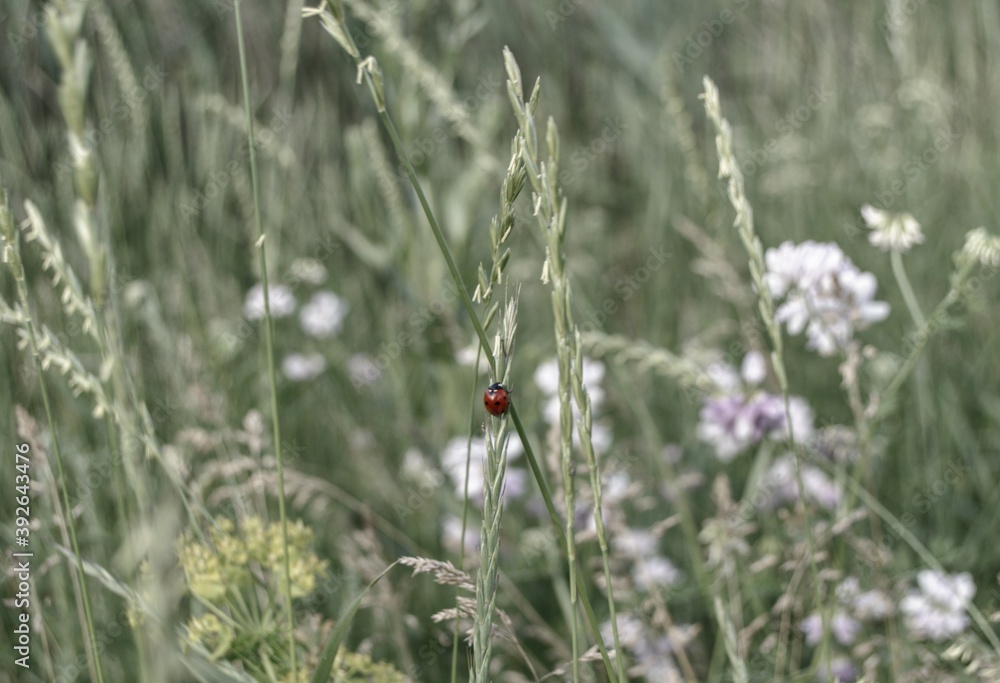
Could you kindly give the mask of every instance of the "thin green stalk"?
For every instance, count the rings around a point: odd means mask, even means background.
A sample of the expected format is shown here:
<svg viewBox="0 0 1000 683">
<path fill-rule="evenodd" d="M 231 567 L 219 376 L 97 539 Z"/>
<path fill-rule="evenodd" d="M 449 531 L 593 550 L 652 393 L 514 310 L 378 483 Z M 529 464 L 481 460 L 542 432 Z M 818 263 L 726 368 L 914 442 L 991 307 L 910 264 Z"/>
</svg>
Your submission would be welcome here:
<svg viewBox="0 0 1000 683">
<path fill-rule="evenodd" d="M 492 372 L 496 376 L 496 362 L 482 325 L 474 309 L 472 300 L 428 202 L 386 107 L 381 82 L 381 73 L 373 56 L 363 59 L 344 23 L 343 9 L 339 2 L 333 2 L 328 5 L 304 10 L 305 16 L 317 16 L 330 34 L 354 60 L 359 72 L 359 80 L 363 78 L 376 106 L 380 118 L 407 173 L 407 177 L 419 201 L 458 290 L 463 305 L 468 313 Z M 565 533 L 557 513 L 547 484 L 517 412 L 516 405 L 512 404 L 508 413 L 522 443 L 529 466 L 536 481 L 550 517 L 562 543 L 566 542 Z M 588 598 L 583 592 L 581 601 L 604 664 L 609 673 L 614 669 L 600 633 L 598 621 Z"/>
<path fill-rule="evenodd" d="M 75 567 L 83 605 L 91 657 L 99 683 L 104 683 L 104 674 L 97 640 L 88 588 L 75 527 L 74 517 L 68 494 L 62 453 L 51 405 L 45 382 L 35 326 L 31 312 L 17 235 L 15 233 L 6 198 L 4 196 L 0 209 L 0 229 L 8 246 L 8 252 L 11 257 L 10 269 L 14 277 L 25 326 L 28 332 L 36 374 L 50 432 L 56 461 L 62 502 L 62 514 L 69 532 L 75 558 Z"/>
<path fill-rule="evenodd" d="M 948 309 L 957 302 L 962 295 L 962 290 L 977 262 L 969 260 L 964 262 L 954 276 L 950 290 L 933 311 L 929 319 L 913 335 L 913 346 L 903 365 L 888 386 L 882 393 L 880 410 L 872 419 L 870 423 L 872 427 L 888 413 L 888 407 L 892 399 L 915 368 L 927 344 L 934 335 L 940 331 L 948 315 Z"/>
<path fill-rule="evenodd" d="M 261 216 L 259 182 L 256 157 L 256 145 L 254 131 L 254 120 L 250 102 L 246 53 L 241 16 L 241 0 L 236 0 L 234 8 L 238 42 L 242 85 L 247 124 L 255 224 L 258 236 L 257 244 L 263 291 L 266 346 L 270 392 L 272 426 L 278 488 L 278 499 L 283 551 L 284 581 L 288 636 L 291 671 L 291 680 L 297 681 L 297 656 L 295 640 L 293 603 L 288 536 L 288 526 L 285 506 L 283 460 L 283 455 L 278 408 L 274 345 L 274 333 L 269 301 L 269 290 L 265 235 Z"/>
<path fill-rule="evenodd" d="M 487 457 L 484 465 L 484 483 L 480 565 L 476 578 L 476 601 L 473 636 L 474 682 L 479 683 L 489 683 L 492 648 L 492 629 L 499 578 L 499 555 L 506 465 L 509 434 L 509 422 L 506 415 L 488 417 L 486 440 Z M 500 352 L 498 381 L 508 381 L 510 367 L 508 362 L 512 351 L 516 329 L 517 296 L 508 303 L 498 327 L 497 341 Z"/>
<path fill-rule="evenodd" d="M 899 251 L 893 250 L 890 254 L 890 261 L 894 275 L 911 317 L 918 328 L 924 326 L 926 322 L 907 275 L 905 269 L 902 259 L 902 255 Z"/>
<path fill-rule="evenodd" d="M 752 207 L 746 195 L 743 176 L 732 148 L 732 133 L 730 125 L 722 116 L 717 85 L 706 75 L 703 80 L 706 113 L 716 131 L 716 145 L 720 166 L 719 177 L 728 179 L 728 197 L 736 212 L 734 226 L 748 257 L 751 277 L 758 296 L 758 307 L 772 344 L 771 362 L 782 393 L 789 445 L 793 455 L 795 475 L 803 517 L 803 521 L 816 602 L 820 609 L 823 630 L 819 653 L 819 661 L 826 661 L 827 677 L 832 677 L 830 670 L 830 627 L 828 610 L 822 608 L 823 602 L 808 502 L 802 476 L 802 456 L 796 443 L 791 416 L 789 387 L 783 357 L 783 342 L 780 329 L 776 323 L 774 307 L 769 288 L 763 279 L 766 268 L 761 242 L 754 229 Z"/>
<path fill-rule="evenodd" d="M 592 420 L 590 399 L 583 382 L 582 369 L 583 361 L 581 336 L 573 320 L 571 286 L 565 268 L 564 242 L 566 226 L 567 202 L 559 185 L 559 135 L 553 119 L 548 120 L 545 140 L 547 156 L 544 161 L 539 151 L 534 119 L 534 111 L 540 92 L 540 84 L 537 80 L 526 105 L 519 66 L 509 49 L 504 48 L 508 96 L 520 129 L 519 142 L 521 155 L 534 192 L 535 213 L 546 242 L 546 255 L 542 276 L 543 282 L 551 282 L 554 329 L 559 370 L 560 448 L 564 503 L 566 547 L 570 570 L 569 591 L 573 681 L 579 681 L 579 640 L 577 614 L 579 589 L 574 526 L 575 516 L 575 464 L 572 458 L 573 420 L 572 399 L 580 413 L 577 432 L 589 475 L 594 498 L 594 515 L 606 584 L 613 639 L 615 646 L 618 680 L 624 680 L 626 667 L 618 633 L 607 540 L 601 510 L 601 485 L 599 468 L 591 439 Z"/>
<path fill-rule="evenodd" d="M 475 311 L 474 306 L 459 270 L 426 197 L 420 185 L 408 156 L 405 153 L 397 131 L 391 118 L 384 107 L 379 110 L 379 115 L 404 165 L 411 184 L 414 189 L 453 279 L 456 283 L 460 292 L 460 298 L 472 323 L 491 368 L 492 373 L 496 375 L 497 365 L 484 329 Z M 375 87 L 370 74 L 366 71 L 366 81 L 372 91 Z"/>
<path fill-rule="evenodd" d="M 412 187 L 417 195 L 424 212 L 459 290 L 460 298 L 464 304 L 479 338 L 481 347 L 495 375 L 496 362 L 470 297 L 445 240 L 396 131 L 391 118 L 384 109 L 380 113 L 380 117 L 389 133 L 399 157 L 404 164 Z M 565 543 L 565 533 L 557 513 L 547 484 L 520 419 L 515 405 L 512 403 L 509 414 L 523 446 L 527 460 L 552 521 L 560 535 L 561 541 Z M 586 594 L 581 594 L 583 607 L 593 632 L 605 665 L 608 671 L 612 670 L 611 660 L 600 634 L 597 618 Z M 370 90 L 374 94 L 376 86 L 370 74 L 366 72 L 365 77 Z"/>
</svg>

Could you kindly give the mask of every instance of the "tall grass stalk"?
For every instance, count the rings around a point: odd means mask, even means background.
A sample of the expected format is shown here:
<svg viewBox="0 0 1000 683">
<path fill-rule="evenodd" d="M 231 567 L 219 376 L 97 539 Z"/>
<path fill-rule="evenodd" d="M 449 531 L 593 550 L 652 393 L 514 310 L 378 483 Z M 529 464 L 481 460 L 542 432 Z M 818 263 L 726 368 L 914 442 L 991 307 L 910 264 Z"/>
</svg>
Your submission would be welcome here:
<svg viewBox="0 0 1000 683">
<path fill-rule="evenodd" d="M 241 77 L 247 123 L 247 131 L 255 223 L 258 236 L 257 245 L 263 290 L 266 351 L 270 391 L 271 417 L 278 489 L 277 493 L 279 508 L 283 553 L 283 586 L 285 595 L 291 674 L 291 681 L 297 681 L 297 660 L 288 532 L 285 498 L 283 455 L 278 408 L 273 322 L 270 311 L 268 274 L 266 252 L 266 236 L 262 223 L 253 113 L 250 102 L 248 74 L 241 15 L 241 0 L 236 0 L 234 8 L 239 51 Z"/>
<path fill-rule="evenodd" d="M 459 296 L 474 328 L 493 375 L 497 377 L 497 362 L 462 277 L 407 154 L 386 106 L 381 71 L 374 56 L 363 58 L 347 27 L 342 4 L 338 0 L 324 1 L 318 7 L 303 9 L 304 17 L 317 16 L 324 28 L 354 60 L 358 71 L 358 82 L 364 81 L 375 104 L 381 121 L 392 142 L 448 267 L 450 273 L 458 289 Z M 524 448 L 526 459 L 538 486 L 549 515 L 562 543 L 566 543 L 565 532 L 554 505 L 549 489 L 518 414 L 516 405 L 512 402 L 509 414 Z M 612 671 L 612 664 L 599 630 L 599 624 L 588 597 L 585 593 L 581 595 L 581 602 L 595 637 L 604 664 L 608 671 Z"/>
<path fill-rule="evenodd" d="M 543 160 L 539 148 L 534 118 L 534 110 L 540 94 L 540 81 L 536 81 L 526 105 L 520 69 L 512 53 L 505 46 L 504 51 L 508 95 L 520 129 L 519 144 L 532 188 L 535 213 L 545 240 L 546 254 L 541 280 L 552 285 L 552 302 L 559 372 L 560 444 L 564 502 L 566 548 L 569 565 L 569 595 L 571 610 L 572 663 L 573 681 L 579 680 L 579 640 L 577 616 L 578 574 L 576 570 L 575 517 L 575 465 L 572 458 L 573 420 L 572 397 L 580 414 L 577 426 L 579 441 L 588 469 L 594 500 L 594 518 L 603 565 L 619 680 L 625 680 L 624 654 L 619 639 L 606 532 L 601 511 L 601 479 L 591 436 L 592 426 L 591 402 L 583 381 L 583 347 L 579 331 L 573 321 L 571 286 L 566 272 L 564 243 L 568 204 L 559 185 L 559 134 L 553 118 L 548 119 L 546 134 L 547 158 Z"/>
<path fill-rule="evenodd" d="M 472 679 L 478 683 L 489 683 L 492 648 L 492 630 L 499 576 L 499 555 L 509 428 L 507 415 L 487 417 L 486 444 L 487 453 L 484 470 L 483 512 L 481 538 L 480 563 L 476 578 L 476 592 L 473 643 L 474 670 Z M 509 360 L 513 349 L 516 331 L 517 299 L 517 295 L 508 302 L 496 335 L 496 356 L 498 360 L 498 381 L 509 382 L 510 365 Z"/>
<path fill-rule="evenodd" d="M 68 264 L 50 261 L 56 279 L 62 277 L 66 282 L 64 293 L 73 289 L 76 302 L 70 309 L 85 316 L 84 323 L 99 347 L 102 361 L 101 383 L 106 385 L 113 409 L 102 413 L 112 464 L 112 484 L 119 527 L 123 533 L 148 525 L 151 500 L 140 440 L 129 437 L 141 431 L 148 414 L 139 398 L 132 376 L 128 371 L 122 333 L 123 327 L 117 288 L 110 285 L 115 269 L 107 226 L 98 216 L 99 183 L 101 176 L 95 144 L 87 128 L 87 95 L 92 67 L 89 45 L 81 36 L 82 21 L 90 3 L 53 3 L 46 15 L 46 31 L 60 64 L 59 105 L 67 127 L 67 141 L 72 164 L 72 176 L 75 195 L 72 220 L 78 242 L 87 260 L 89 295 L 84 294 L 75 277 L 70 278 Z M 58 244 L 48 236 L 39 212 L 32 214 L 32 236 L 47 239 L 51 254 L 59 251 Z M 103 7 L 97 6 L 94 15 L 102 34 L 111 37 L 111 50 L 121 57 L 114 44 L 117 34 L 105 25 Z M 149 674 L 146 649 L 141 632 L 134 632 L 141 672 Z M 129 69 L 122 63 L 119 76 L 128 81 Z M 123 471 L 128 480 L 127 488 L 122 476 Z"/>
<path fill-rule="evenodd" d="M 29 302 L 23 264 L 21 257 L 18 238 L 15 229 L 5 193 L 0 200 L 0 230 L 6 243 L 4 251 L 10 262 L 9 267 L 15 280 L 20 310 L 15 312 L 21 319 L 21 323 L 27 332 L 40 392 L 50 432 L 53 451 L 55 456 L 62 507 L 61 513 L 68 529 L 75 559 L 76 581 L 74 585 L 78 591 L 83 607 L 88 649 L 88 662 L 98 683 L 104 683 L 104 671 L 94 623 L 92 606 L 74 521 L 74 514 L 69 500 L 63 456 L 50 400 L 44 379 L 39 342 Z"/>
<path fill-rule="evenodd" d="M 802 475 L 802 455 L 796 445 L 790 406 L 790 397 L 783 355 L 783 343 L 780 329 L 776 323 L 774 307 L 769 288 L 764 281 L 765 263 L 762 245 L 754 229 L 752 207 L 746 195 L 743 176 L 732 148 L 732 132 L 729 122 L 722 117 L 718 89 L 710 77 L 703 78 L 704 89 L 703 98 L 706 112 L 716 131 L 716 145 L 719 162 L 719 179 L 728 179 L 728 197 L 736 213 L 734 226 L 748 256 L 751 279 L 757 292 L 759 312 L 772 343 L 771 363 L 783 397 L 789 444 L 794 457 L 794 469 L 805 530 L 806 541 L 817 606 L 820 610 L 823 628 L 819 660 L 825 663 L 827 676 L 832 678 L 830 667 L 830 617 L 829 610 L 823 608 L 823 600 L 808 503 Z"/>
<path fill-rule="evenodd" d="M 500 213 L 493 217 L 490 226 L 491 261 L 488 275 L 481 263 L 479 269 L 479 284 L 472 298 L 481 303 L 484 309 L 484 325 L 488 328 L 501 303 L 492 301 L 494 287 L 502 283 L 504 270 L 510 258 L 510 250 L 504 246 L 513 228 L 515 217 L 513 205 L 523 186 L 525 175 L 516 139 L 512 144 L 512 156 L 500 190 Z M 476 424 L 475 416 L 480 410 L 475 399 L 479 393 L 478 374 L 473 383 L 469 440 L 467 446 L 461 535 L 459 554 L 459 567 L 463 567 L 468 510 L 470 502 L 468 485 L 471 462 L 472 427 Z M 504 367 L 502 382 L 509 385 L 509 369 L 505 361 L 509 353 L 500 353 L 500 347 L 506 344 L 507 334 L 503 328 L 509 328 L 505 323 L 501 328 L 496 340 L 499 356 Z M 457 681 L 459 622 L 456 618 L 453 633 L 452 671 L 452 683 Z M 490 459 L 496 455 L 491 431 L 487 446 Z M 482 347 L 477 347 L 476 362 L 474 366 L 478 370 L 483 351 Z M 506 468 L 506 434 L 502 451 L 503 467 Z M 484 481 L 489 481 L 489 471 Z M 495 423 L 490 419 L 490 427 Z"/>
</svg>

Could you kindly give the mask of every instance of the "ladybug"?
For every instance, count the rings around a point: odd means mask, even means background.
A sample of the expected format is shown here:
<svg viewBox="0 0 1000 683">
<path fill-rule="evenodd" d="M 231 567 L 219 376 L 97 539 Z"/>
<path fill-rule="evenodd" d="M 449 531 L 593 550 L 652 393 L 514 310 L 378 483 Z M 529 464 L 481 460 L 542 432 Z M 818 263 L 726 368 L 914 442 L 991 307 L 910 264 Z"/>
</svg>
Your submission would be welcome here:
<svg viewBox="0 0 1000 683">
<path fill-rule="evenodd" d="M 500 416 L 507 412 L 510 404 L 509 392 L 502 384 L 498 383 L 491 384 L 484 394 L 484 406 L 489 413 L 495 416 Z"/>
</svg>

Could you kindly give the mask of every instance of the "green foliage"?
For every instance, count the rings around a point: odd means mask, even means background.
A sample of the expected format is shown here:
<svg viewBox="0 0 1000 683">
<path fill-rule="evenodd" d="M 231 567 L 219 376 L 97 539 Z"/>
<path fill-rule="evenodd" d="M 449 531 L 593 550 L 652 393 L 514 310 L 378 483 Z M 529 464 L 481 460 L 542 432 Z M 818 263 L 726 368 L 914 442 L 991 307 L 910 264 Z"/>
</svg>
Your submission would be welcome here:
<svg viewBox="0 0 1000 683">
<path fill-rule="evenodd" d="M 486 328 L 518 292 L 517 343 L 512 400 L 562 515 L 561 425 L 551 425 L 535 370 L 562 354 L 581 390 L 591 357 L 606 361 L 588 432 L 609 438 L 595 456 L 603 479 L 609 558 L 588 525 L 597 488 L 578 443 L 565 467 L 583 511 L 576 521 L 580 590 L 606 620 L 604 564 L 610 567 L 625 649 L 636 632 L 672 637 L 684 649 L 670 654 L 684 680 L 805 678 L 822 658 L 798 628 L 807 615 L 840 609 L 833 593 L 848 575 L 899 599 L 929 565 L 971 574 L 982 617 L 998 611 L 1000 396 L 996 245 L 1000 166 L 994 104 L 1000 100 L 1000 16 L 989 0 L 812 3 L 721 0 L 698 3 L 347 1 L 328 3 L 337 21 L 308 21 L 298 3 L 243 3 L 250 104 L 270 283 L 291 294 L 294 310 L 273 320 L 277 366 L 295 354 L 309 381 L 279 372 L 276 393 L 284 456 L 289 543 L 300 679 L 312 671 L 336 615 L 398 555 L 420 555 L 475 567 L 449 530 L 465 504 L 440 457 L 452 439 L 481 436 L 486 368 L 473 368 L 477 336 L 440 248 L 445 243 Z M 0 672 L 29 680 L 238 680 L 280 680 L 289 669 L 277 483 L 263 321 L 245 311 L 246 295 L 262 278 L 232 0 L 54 1 L 52 13 L 27 0 L 5 6 L 0 65 L 0 188 L 5 193 L 0 291 L 0 429 L 9 444 L 31 443 L 33 668 L 22 672 L 8 648 L 0 653 Z M 788 333 L 759 390 L 804 398 L 822 435 L 799 454 L 844 486 L 843 506 L 833 511 L 757 504 L 775 490 L 764 475 L 785 451 L 769 441 L 726 463 L 698 436 L 699 410 L 714 388 L 705 368 L 739 364 L 749 351 L 775 349 L 759 313 L 760 254 L 786 241 L 836 242 L 861 270 L 873 273 L 891 317 L 860 333 L 857 354 L 820 358 Z M 522 499 L 513 484 L 526 467 L 511 456 L 499 535 L 496 610 L 511 638 L 494 638 L 494 677 L 570 672 L 572 603 L 564 549 L 530 482 Z M 459 673 L 473 659 L 463 640 L 473 614 L 446 583 L 430 587 L 393 576 L 379 581 L 344 633 L 332 680 L 449 680 L 455 627 Z M 541 282 L 549 238 L 539 230 L 532 182 L 544 174 L 520 162 L 501 52 L 507 45 L 528 84 L 543 83 L 535 117 L 558 126 L 558 182 L 566 208 L 560 267 L 571 295 L 557 306 L 581 331 L 579 360 L 556 343 L 551 285 Z M 997 669 L 991 634 L 976 624 L 954 643 L 915 642 L 898 612 L 866 628 L 850 657 L 883 680 L 987 680 Z M 872 246 L 859 208 L 866 204 L 920 221 L 925 239 L 903 256 Z M 754 230 L 735 230 L 731 189 L 718 178 L 716 131 L 698 99 L 706 74 L 717 84 L 730 155 L 742 178 L 736 215 Z M 621 548 L 638 532 L 681 572 L 679 582 L 644 591 L 639 566 Z M 326 337 L 303 330 L 302 309 L 326 291 L 343 301 L 343 321 Z M 438 242 L 379 115 L 388 111 L 441 234 Z M 0 505 L 0 536 L 14 546 L 14 504 Z M 581 678 L 606 676 L 596 656 L 580 663 Z M 472 490 L 466 535 L 481 527 Z M 4 609 L 0 631 L 13 634 L 18 613 Z M 35 321 L 38 369 L 28 320 Z M 584 651 L 595 638 L 581 627 Z"/>
</svg>

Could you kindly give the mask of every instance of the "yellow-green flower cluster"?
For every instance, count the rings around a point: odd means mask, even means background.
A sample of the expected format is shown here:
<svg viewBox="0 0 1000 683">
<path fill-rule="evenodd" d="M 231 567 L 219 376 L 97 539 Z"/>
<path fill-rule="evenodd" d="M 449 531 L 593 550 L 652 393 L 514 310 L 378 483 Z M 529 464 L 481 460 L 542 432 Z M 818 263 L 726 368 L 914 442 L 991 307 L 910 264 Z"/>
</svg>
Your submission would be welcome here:
<svg viewBox="0 0 1000 683">
<path fill-rule="evenodd" d="M 326 570 L 327 563 L 321 560 L 313 553 L 307 551 L 313 540 L 313 531 L 300 521 L 288 526 L 289 562 L 292 596 L 296 598 L 304 597 L 315 589 L 317 577 Z M 268 545 L 267 562 L 269 567 L 273 568 L 272 578 L 274 587 L 278 588 L 283 585 L 283 574 L 279 571 L 283 566 L 283 550 L 280 524 L 273 524 L 267 528 Z"/>
<path fill-rule="evenodd" d="M 402 673 L 389 663 L 381 662 L 374 662 L 369 655 L 360 653 L 351 652 L 342 648 L 337 655 L 332 676 L 335 683 L 404 683 L 405 679 Z"/>
<path fill-rule="evenodd" d="M 213 549 L 189 538 L 184 538 L 181 543 L 178 551 L 180 563 L 184 570 L 189 590 L 194 595 L 206 601 L 213 602 L 217 601 L 224 597 L 227 589 L 227 583 L 223 567 L 224 561 Z"/>
<path fill-rule="evenodd" d="M 218 603 L 226 596 L 227 590 L 248 585 L 253 575 L 251 568 L 258 564 L 265 582 L 277 590 L 282 584 L 283 550 L 280 524 L 266 524 L 258 516 L 243 520 L 240 531 L 236 530 L 233 522 L 228 519 L 219 520 L 209 533 L 210 544 L 186 535 L 179 544 L 179 561 L 184 570 L 190 592 L 204 601 Z M 315 589 L 317 578 L 326 570 L 327 564 L 309 550 L 313 537 L 313 531 L 298 521 L 288 526 L 289 562 L 293 597 L 304 597 Z"/>
<path fill-rule="evenodd" d="M 208 614 L 193 618 L 187 623 L 188 639 L 191 643 L 199 643 L 212 653 L 213 658 L 218 658 L 224 655 L 228 650 L 235 638 L 235 630 L 228 624 L 224 623 L 214 614 Z"/>
<path fill-rule="evenodd" d="M 203 535 L 186 534 L 178 541 L 178 557 L 184 573 L 188 590 L 204 607 L 187 622 L 187 644 L 202 646 L 215 659 L 225 658 L 241 662 L 251 671 L 267 675 L 267 680 L 280 679 L 283 672 L 291 670 L 287 663 L 263 655 L 260 645 L 288 637 L 274 611 L 282 604 L 284 556 L 280 523 L 268 524 L 256 516 L 241 520 L 239 527 L 230 519 L 220 519 Z M 326 571 L 328 565 L 309 549 L 313 539 L 313 532 L 300 521 L 288 526 L 289 562 L 293 598 L 303 598 L 315 589 L 318 577 Z M 266 587 L 269 596 L 261 601 L 260 610 L 248 610 L 248 605 L 260 597 L 256 586 Z"/>
</svg>

